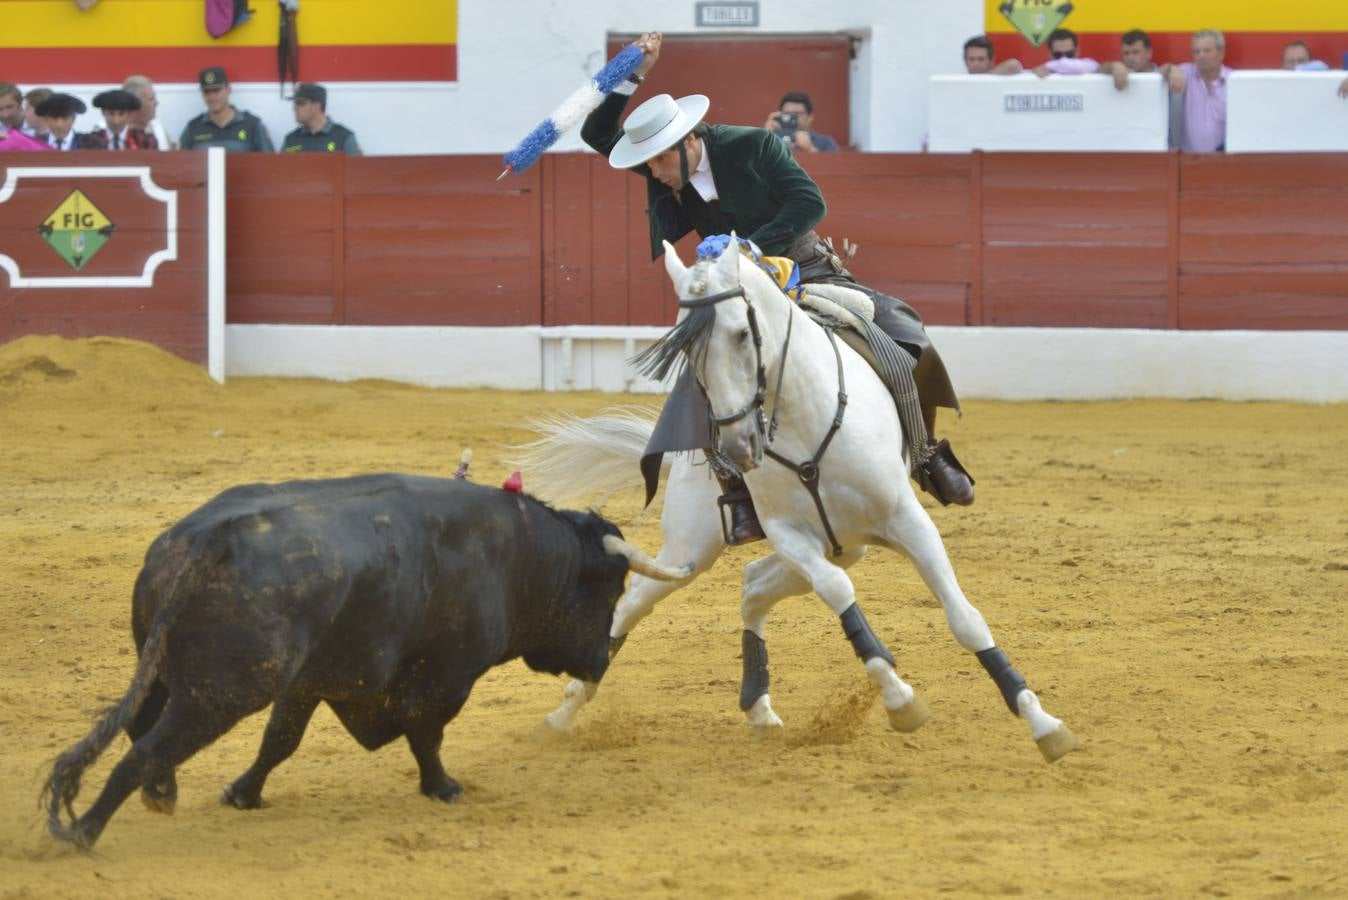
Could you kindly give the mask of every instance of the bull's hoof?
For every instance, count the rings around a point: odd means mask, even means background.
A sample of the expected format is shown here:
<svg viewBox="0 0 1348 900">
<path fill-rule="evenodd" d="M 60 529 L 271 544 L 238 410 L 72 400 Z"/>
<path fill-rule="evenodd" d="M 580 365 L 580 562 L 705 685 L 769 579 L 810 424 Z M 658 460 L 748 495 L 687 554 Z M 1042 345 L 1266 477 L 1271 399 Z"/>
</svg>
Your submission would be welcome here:
<svg viewBox="0 0 1348 900">
<path fill-rule="evenodd" d="M 221 804 L 228 805 L 240 810 L 250 810 L 262 808 L 263 804 L 260 792 L 252 792 L 241 786 L 237 782 L 226 788 L 221 797 Z"/>
<path fill-rule="evenodd" d="M 916 731 L 928 720 L 930 713 L 928 706 L 922 698 L 915 694 L 910 702 L 900 707 L 893 709 L 887 709 L 887 713 L 891 727 L 898 732 L 909 733 Z"/>
<path fill-rule="evenodd" d="M 462 787 L 452 778 L 445 776 L 443 781 L 436 785 L 428 787 L 423 785 L 422 791 L 427 797 L 447 803 L 454 803 L 461 799 L 463 795 Z"/>
<path fill-rule="evenodd" d="M 1037 739 L 1036 742 L 1042 755 L 1047 762 L 1053 763 L 1070 752 L 1081 749 L 1081 744 L 1072 734 L 1065 724 L 1060 724 L 1055 730 Z"/>
<path fill-rule="evenodd" d="M 149 811 L 166 815 L 173 815 L 176 808 L 176 784 L 168 787 L 162 785 L 144 785 L 140 794 L 143 804 Z"/>
</svg>

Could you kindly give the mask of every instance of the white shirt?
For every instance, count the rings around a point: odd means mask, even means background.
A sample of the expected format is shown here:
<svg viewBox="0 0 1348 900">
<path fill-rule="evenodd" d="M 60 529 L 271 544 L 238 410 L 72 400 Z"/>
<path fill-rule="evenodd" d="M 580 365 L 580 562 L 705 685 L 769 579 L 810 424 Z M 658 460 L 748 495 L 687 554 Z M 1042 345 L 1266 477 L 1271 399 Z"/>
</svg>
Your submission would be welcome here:
<svg viewBox="0 0 1348 900">
<path fill-rule="evenodd" d="M 58 139 L 54 133 L 49 133 L 48 138 L 48 144 L 58 151 L 69 151 L 72 147 L 75 136 L 73 128 L 64 139 Z"/>
<path fill-rule="evenodd" d="M 158 145 L 158 149 L 162 151 L 168 151 L 172 149 L 171 143 L 165 130 L 159 120 L 155 117 L 145 129 L 154 136 Z"/>
<path fill-rule="evenodd" d="M 699 138 L 699 144 L 701 148 L 701 159 L 689 177 L 689 182 L 703 199 L 708 202 L 718 199 L 719 195 L 715 185 L 705 142 Z"/>
</svg>

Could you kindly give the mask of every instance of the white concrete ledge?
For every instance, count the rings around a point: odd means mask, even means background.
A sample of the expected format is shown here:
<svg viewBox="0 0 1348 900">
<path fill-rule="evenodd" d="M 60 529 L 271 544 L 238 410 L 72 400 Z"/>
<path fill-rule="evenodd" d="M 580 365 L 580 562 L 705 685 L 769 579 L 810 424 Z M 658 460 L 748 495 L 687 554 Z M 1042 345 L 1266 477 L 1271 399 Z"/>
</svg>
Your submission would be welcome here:
<svg viewBox="0 0 1348 900">
<path fill-rule="evenodd" d="M 986 328 L 935 326 L 928 328 L 961 397 L 1009 400 L 1090 400 L 1150 398 L 1348 402 L 1348 331 L 1187 331 L 1068 328 Z M 517 390 L 589 390 L 613 392 L 659 393 L 668 387 L 637 375 L 627 361 L 666 330 L 661 327 L 588 326 L 495 328 L 477 327 L 356 327 L 232 325 L 227 328 L 227 374 L 233 376 L 291 376 L 344 380 L 379 378 L 437 387 L 484 387 Z"/>
</svg>

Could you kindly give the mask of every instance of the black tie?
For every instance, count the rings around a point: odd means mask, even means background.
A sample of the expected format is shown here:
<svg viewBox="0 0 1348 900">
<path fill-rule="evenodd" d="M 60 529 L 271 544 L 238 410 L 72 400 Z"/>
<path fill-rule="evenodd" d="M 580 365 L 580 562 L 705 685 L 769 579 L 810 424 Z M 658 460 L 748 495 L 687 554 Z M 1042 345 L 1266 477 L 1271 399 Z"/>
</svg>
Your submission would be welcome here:
<svg viewBox="0 0 1348 900">
<path fill-rule="evenodd" d="M 121 150 L 120 138 L 119 134 L 113 134 L 113 150 Z"/>
</svg>

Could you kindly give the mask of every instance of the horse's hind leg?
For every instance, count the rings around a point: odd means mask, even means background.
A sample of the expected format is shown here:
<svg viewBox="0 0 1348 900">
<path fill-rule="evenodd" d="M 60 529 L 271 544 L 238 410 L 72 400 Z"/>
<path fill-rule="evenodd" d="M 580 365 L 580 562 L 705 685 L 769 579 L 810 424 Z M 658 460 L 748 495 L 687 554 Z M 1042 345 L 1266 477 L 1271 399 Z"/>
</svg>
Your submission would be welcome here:
<svg viewBox="0 0 1348 900">
<path fill-rule="evenodd" d="M 862 660 L 868 675 L 881 689 L 883 703 L 893 728 L 905 732 L 916 731 L 928 718 L 928 708 L 912 688 L 898 676 L 893 655 L 879 640 L 871 629 L 855 599 L 854 587 L 844 570 L 825 557 L 818 537 L 770 522 L 765 527 L 776 551 L 807 579 L 813 589 L 839 617 L 842 628 L 858 657 Z"/>
<path fill-rule="evenodd" d="M 888 542 L 911 558 L 925 582 L 941 603 L 952 633 L 959 644 L 974 654 L 994 681 L 1012 713 L 1024 719 L 1046 760 L 1052 762 L 1081 746 L 1064 724 L 1043 710 L 1038 699 L 1002 650 L 998 648 L 982 615 L 962 593 L 937 529 L 914 495 L 909 492 L 887 529 Z"/>
<path fill-rule="evenodd" d="M 677 589 L 686 585 L 711 566 L 723 551 L 725 546 L 717 513 L 716 498 L 720 489 L 705 467 L 694 467 L 684 453 L 676 461 L 668 478 L 662 524 L 664 543 L 656 559 L 667 565 L 682 566 L 692 562 L 695 568 L 688 578 L 678 582 L 658 581 L 634 574 L 625 594 L 616 607 L 610 633 L 610 660 L 618 653 L 630 632 L 653 610 L 656 604 Z M 573 679 L 565 686 L 563 703 L 546 716 L 535 735 L 545 738 L 555 733 L 572 734 L 579 710 L 596 694 L 598 683 Z"/>
<path fill-rule="evenodd" d="M 776 553 L 749 563 L 744 570 L 741 611 L 743 625 L 742 640 L 743 672 L 739 704 L 756 736 L 761 739 L 779 732 L 784 725 L 772 707 L 769 692 L 769 675 L 765 628 L 766 617 L 772 608 L 783 599 L 808 593 L 811 588 L 810 582 L 800 573 L 787 564 L 783 558 Z M 864 556 L 866 548 L 862 547 L 848 552 L 836 561 L 844 570 Z"/>
</svg>

